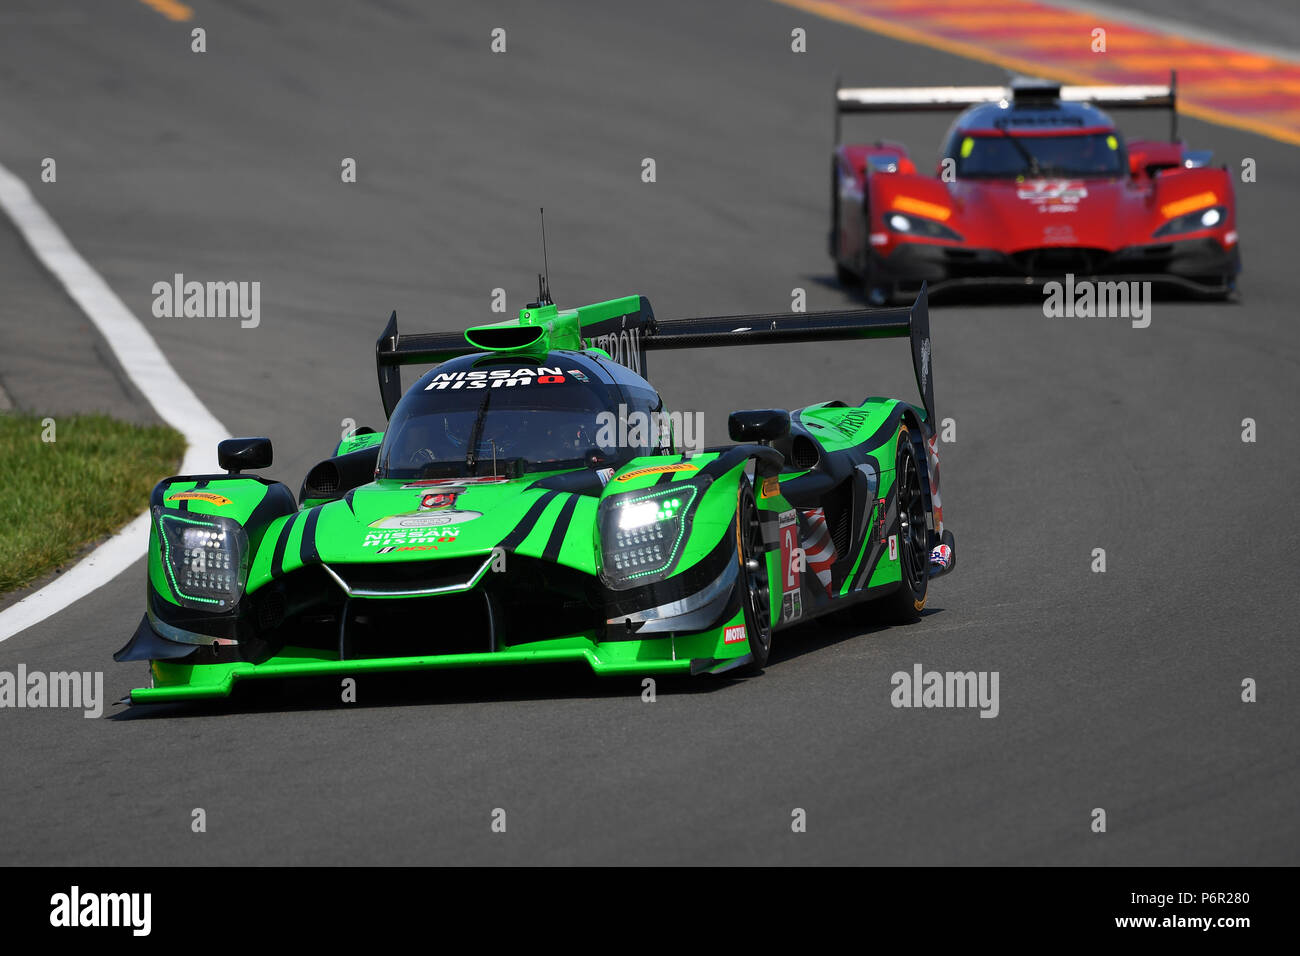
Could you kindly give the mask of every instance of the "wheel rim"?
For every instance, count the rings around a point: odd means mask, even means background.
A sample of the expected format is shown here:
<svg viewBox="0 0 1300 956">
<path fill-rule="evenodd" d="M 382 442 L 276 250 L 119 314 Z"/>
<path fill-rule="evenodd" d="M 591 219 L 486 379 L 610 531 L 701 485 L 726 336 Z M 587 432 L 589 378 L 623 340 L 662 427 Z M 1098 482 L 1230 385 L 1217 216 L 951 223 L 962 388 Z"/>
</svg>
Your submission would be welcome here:
<svg viewBox="0 0 1300 956">
<path fill-rule="evenodd" d="M 926 532 L 924 502 L 921 492 L 919 475 L 913 454 L 903 454 L 901 464 L 901 472 L 898 491 L 898 502 L 900 525 L 900 566 L 913 593 L 918 594 L 922 591 L 926 572 L 925 564 L 926 552 L 924 536 Z"/>
</svg>

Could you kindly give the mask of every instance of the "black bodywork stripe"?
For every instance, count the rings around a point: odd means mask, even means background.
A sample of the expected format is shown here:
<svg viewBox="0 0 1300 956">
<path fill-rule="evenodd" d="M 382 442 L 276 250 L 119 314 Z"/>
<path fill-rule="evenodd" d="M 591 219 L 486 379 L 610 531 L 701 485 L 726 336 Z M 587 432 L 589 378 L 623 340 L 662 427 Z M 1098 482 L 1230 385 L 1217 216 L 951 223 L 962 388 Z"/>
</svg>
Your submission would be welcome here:
<svg viewBox="0 0 1300 956">
<path fill-rule="evenodd" d="M 749 445 L 736 445 L 721 453 L 718 458 L 702 467 L 699 472 L 690 474 L 690 479 L 705 477 L 716 479 L 751 457 L 766 461 L 769 467 L 778 471 L 783 463 L 783 455 L 769 446 Z"/>
<path fill-rule="evenodd" d="M 533 529 L 541 515 L 547 506 L 560 492 L 551 489 L 541 496 L 529 509 L 516 525 L 513 531 L 499 543 L 499 547 L 509 551 L 517 548 Z"/>
<path fill-rule="evenodd" d="M 553 562 L 557 561 L 563 542 L 566 533 L 579 500 L 578 496 L 570 495 L 562 508 L 549 537 L 542 556 L 545 560 Z"/>
<path fill-rule="evenodd" d="M 322 505 L 308 510 L 300 545 L 300 559 L 302 564 L 317 562 L 319 558 L 315 542 L 315 533 Z"/>
<path fill-rule="evenodd" d="M 870 580 L 886 550 L 887 540 L 893 528 L 893 522 L 888 522 L 885 526 L 885 535 L 886 541 L 882 542 L 875 534 L 876 523 L 872 522 L 867 530 L 870 534 L 870 546 L 859 569 L 859 573 L 850 590 L 854 592 L 862 590 Z M 894 507 L 896 502 L 897 481 L 885 498 L 884 513 L 886 517 Z"/>
<path fill-rule="evenodd" d="M 205 488 L 209 484 L 209 480 L 205 478 L 197 481 L 192 490 L 196 491 Z M 177 503 L 179 510 L 189 512 L 190 499 L 183 499 Z"/>
<path fill-rule="evenodd" d="M 901 410 L 897 410 L 886 421 L 881 424 L 873 434 L 864 441 L 858 442 L 857 447 L 867 451 L 873 451 L 883 445 L 887 440 L 892 438 L 902 416 Z"/>
<path fill-rule="evenodd" d="M 299 516 L 299 512 L 288 519 L 282 528 L 275 545 L 271 567 L 271 576 L 275 578 L 283 575 L 283 561 L 286 548 L 293 527 Z"/>
</svg>

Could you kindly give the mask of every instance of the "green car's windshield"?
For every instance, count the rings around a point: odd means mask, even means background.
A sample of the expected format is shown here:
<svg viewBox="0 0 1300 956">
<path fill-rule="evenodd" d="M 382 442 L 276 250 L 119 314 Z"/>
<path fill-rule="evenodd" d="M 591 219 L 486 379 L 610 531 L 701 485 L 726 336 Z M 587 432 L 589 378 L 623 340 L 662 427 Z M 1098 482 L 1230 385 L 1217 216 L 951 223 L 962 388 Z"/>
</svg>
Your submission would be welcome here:
<svg viewBox="0 0 1300 956">
<path fill-rule="evenodd" d="M 494 463 L 517 459 L 527 472 L 583 466 L 593 449 L 610 462 L 647 449 L 620 449 L 618 428 L 607 427 L 617 417 L 617 388 L 578 370 L 511 364 L 481 366 L 467 372 L 448 372 L 412 389 L 393 412 L 380 453 L 378 477 L 416 479 L 445 474 L 494 474 Z"/>
<path fill-rule="evenodd" d="M 1003 129 L 991 135 L 958 134 L 952 153 L 957 162 L 956 171 L 957 178 L 1013 178 L 1029 176 L 1083 177 L 1117 177 L 1124 172 L 1122 149 L 1117 134 L 1101 132 L 1054 135 L 1021 135 Z"/>
</svg>

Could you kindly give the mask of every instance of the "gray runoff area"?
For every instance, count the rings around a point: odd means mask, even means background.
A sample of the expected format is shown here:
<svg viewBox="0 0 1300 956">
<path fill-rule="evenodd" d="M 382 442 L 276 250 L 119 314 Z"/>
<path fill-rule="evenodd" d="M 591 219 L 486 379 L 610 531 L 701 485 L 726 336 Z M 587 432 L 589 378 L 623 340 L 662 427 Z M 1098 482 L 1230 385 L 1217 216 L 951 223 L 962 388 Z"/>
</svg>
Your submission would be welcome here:
<svg viewBox="0 0 1300 956">
<path fill-rule="evenodd" d="M 1039 298 L 935 305 L 933 366 L 939 416 L 955 419 L 955 441 L 942 444 L 945 514 L 962 547 L 958 572 L 936 583 L 921 623 L 889 630 L 848 618 L 778 636 L 766 674 L 747 680 L 659 680 L 656 703 L 642 703 L 639 681 L 598 681 L 582 672 L 445 673 L 391 695 L 361 681 L 357 705 L 339 704 L 336 689 L 235 706 L 112 709 L 99 721 L 72 710 L 0 711 L 0 863 L 691 863 L 1296 864 L 1297 650 L 1289 571 L 1297 564 L 1298 351 L 1293 229 L 1300 216 L 1295 147 L 1184 117 L 1184 136 L 1231 166 L 1254 157 L 1259 181 L 1237 187 L 1245 267 L 1238 303 L 1156 300 L 1149 329 L 1114 319 L 1045 319 Z M 894 41 L 772 3 L 536 4 L 308 3 L 203 5 L 207 53 L 190 53 L 189 31 L 140 3 L 9 3 L 0 32 L 0 162 L 22 177 L 76 246 L 142 320 L 185 380 L 232 433 L 271 436 L 277 476 L 293 486 L 336 443 L 343 419 L 382 427 L 372 347 L 393 308 L 406 330 L 455 330 L 491 319 L 491 290 L 505 287 L 511 311 L 533 297 L 540 260 L 536 208 L 546 206 L 552 290 L 563 306 L 643 292 L 661 317 L 781 310 L 802 287 L 810 310 L 861 305 L 835 284 L 825 249 L 832 84 L 988 84 L 1004 79 L 998 68 Z M 670 408 L 704 412 L 707 443 L 723 443 L 729 410 L 914 393 L 905 341 L 652 354 L 650 373 Z M 133 404 L 83 320 L 0 223 L 0 254 L 20 294 L 0 298 L 4 382 L 50 376 L 125 415 Z M 143 560 L 98 592 L 0 645 L 0 670 L 103 670 L 110 702 L 145 682 L 144 665 L 111 663 L 143 612 Z M 153 318 L 151 286 L 179 272 L 201 280 L 261 281 L 261 322 Z M 891 674 L 926 669 L 1000 673 L 1000 714 L 893 708 Z M 902 140 L 928 169 L 948 117 L 922 116 L 860 126 L 861 137 Z M 790 29 L 808 29 L 808 53 L 790 53 Z M 38 181 L 45 156 L 58 158 L 57 184 Z M 507 53 L 489 53 L 490 32 L 507 28 Z M 1241 680 L 1258 680 L 1258 704 L 1241 703 Z M 344 157 L 357 159 L 357 183 L 339 181 Z M 193 808 L 206 809 L 208 833 L 190 832 Z M 508 811 L 507 834 L 490 832 L 496 807 Z M 793 809 L 807 810 L 807 833 L 791 833 Z M 656 159 L 657 182 L 641 182 L 643 158 Z M 1107 810 L 1106 834 L 1089 829 L 1097 807 Z M 1259 425 L 1255 444 L 1240 440 L 1246 417 Z M 1107 572 L 1091 572 L 1095 548 L 1106 549 Z"/>
</svg>

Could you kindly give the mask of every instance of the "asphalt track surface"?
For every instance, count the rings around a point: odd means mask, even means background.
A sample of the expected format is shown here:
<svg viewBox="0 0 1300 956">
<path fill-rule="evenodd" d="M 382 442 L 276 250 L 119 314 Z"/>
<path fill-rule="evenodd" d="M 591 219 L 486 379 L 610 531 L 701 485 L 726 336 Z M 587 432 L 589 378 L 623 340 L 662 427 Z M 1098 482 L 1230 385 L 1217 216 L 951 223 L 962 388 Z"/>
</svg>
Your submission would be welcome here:
<svg viewBox="0 0 1300 956">
<path fill-rule="evenodd" d="M 1159 301 L 1146 330 L 1119 319 L 1044 319 L 1038 300 L 939 304 L 932 311 L 938 415 L 956 420 L 956 441 L 942 446 L 945 517 L 958 538 L 959 571 L 935 584 L 923 622 L 894 630 L 843 620 L 778 637 L 773 661 L 758 679 L 660 681 L 657 702 L 642 703 L 639 684 L 562 671 L 438 675 L 411 688 L 361 682 L 359 704 L 339 704 L 335 685 L 215 707 L 117 708 L 98 721 L 71 711 L 0 711 L 0 863 L 763 863 L 1224 864 L 1297 862 L 1296 478 L 1298 393 L 1294 238 L 1299 209 L 1295 148 L 1186 119 L 1184 135 L 1231 165 L 1255 157 L 1259 182 L 1237 187 L 1246 269 L 1239 303 Z M 788 309 L 793 287 L 807 289 L 809 310 L 859 305 L 830 278 L 825 246 L 830 87 L 837 73 L 857 83 L 994 83 L 996 68 L 897 43 L 774 4 L 478 4 L 459 10 L 394 0 L 364 6 L 195 2 L 209 52 L 189 52 L 189 27 L 127 1 L 9 6 L 0 33 L 0 162 L 22 176 L 75 244 L 149 328 L 180 373 L 232 432 L 273 437 L 277 475 L 294 487 L 337 438 L 342 418 L 382 425 L 371 348 L 391 308 L 405 330 L 455 329 L 488 319 L 491 289 L 505 286 L 512 310 L 532 296 L 539 257 L 535 209 L 547 206 L 552 290 L 563 305 L 641 291 L 663 317 Z M 837 344 L 654 356 L 650 372 L 671 407 L 704 411 L 709 442 L 723 441 L 728 410 L 913 392 L 905 344 Z M 145 667 L 111 662 L 143 612 L 143 561 L 86 600 L 0 645 L 0 670 L 104 670 L 109 701 L 141 683 Z M 260 280 L 262 324 L 152 318 L 152 284 L 178 272 L 202 280 Z M 892 708 L 890 674 L 924 668 L 1000 672 L 1000 714 Z M 0 299 L 5 350 L 35 321 L 38 275 L 5 238 L 5 263 L 26 289 L 22 310 Z M 927 162 L 948 118 L 899 118 L 878 134 L 905 141 Z M 99 345 L 85 328 L 64 343 L 71 361 Z M 809 29 L 809 53 L 789 52 L 792 27 Z M 507 28 L 508 53 L 489 53 L 490 30 Z M 58 159 L 57 184 L 38 182 L 44 156 Z M 359 182 L 340 183 L 341 158 L 357 158 Z M 1244 677 L 1259 681 L 1259 703 L 1239 701 Z M 207 810 L 208 833 L 190 832 L 194 807 Z M 1258 421 L 1258 442 L 1242 443 L 1242 418 Z M 642 158 L 657 160 L 657 183 L 641 182 Z M 807 833 L 791 833 L 792 809 L 807 810 Z M 496 807 L 508 811 L 507 833 L 489 830 Z M 1107 833 L 1089 830 L 1096 807 L 1108 812 Z M 1093 548 L 1106 549 L 1107 572 L 1091 572 Z M 68 303 L 47 279 L 51 315 Z M 71 363 L 61 387 L 80 387 Z"/>
</svg>

